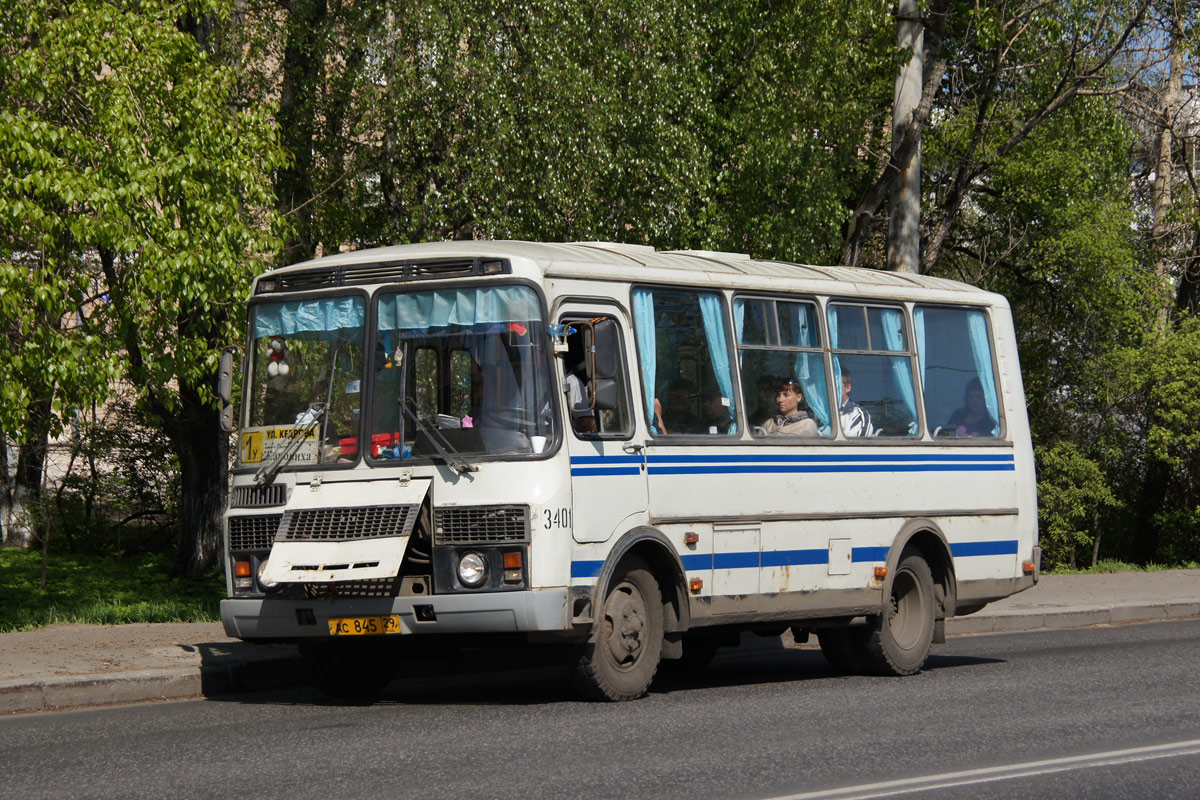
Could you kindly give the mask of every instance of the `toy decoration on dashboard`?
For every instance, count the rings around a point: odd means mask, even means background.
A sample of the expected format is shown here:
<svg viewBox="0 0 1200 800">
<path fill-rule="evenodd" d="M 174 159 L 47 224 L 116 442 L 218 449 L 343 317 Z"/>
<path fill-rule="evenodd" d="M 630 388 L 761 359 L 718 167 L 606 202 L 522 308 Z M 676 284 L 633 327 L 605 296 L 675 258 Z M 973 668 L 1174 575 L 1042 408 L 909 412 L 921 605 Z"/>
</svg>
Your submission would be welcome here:
<svg viewBox="0 0 1200 800">
<path fill-rule="evenodd" d="M 286 360 L 287 350 L 283 336 L 273 336 L 268 344 L 267 349 L 270 362 L 267 366 L 267 374 L 272 377 L 284 377 L 288 375 L 290 368 Z"/>
</svg>

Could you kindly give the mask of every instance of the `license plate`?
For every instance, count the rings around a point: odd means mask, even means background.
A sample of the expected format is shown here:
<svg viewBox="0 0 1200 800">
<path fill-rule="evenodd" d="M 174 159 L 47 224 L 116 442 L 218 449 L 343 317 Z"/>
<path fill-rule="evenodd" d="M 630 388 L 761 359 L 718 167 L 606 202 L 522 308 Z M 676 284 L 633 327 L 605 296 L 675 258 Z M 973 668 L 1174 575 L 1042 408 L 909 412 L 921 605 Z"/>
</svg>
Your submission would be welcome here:
<svg viewBox="0 0 1200 800">
<path fill-rule="evenodd" d="M 328 618 L 328 626 L 330 635 L 335 636 L 398 634 L 402 632 L 400 619 L 400 615 Z"/>
</svg>

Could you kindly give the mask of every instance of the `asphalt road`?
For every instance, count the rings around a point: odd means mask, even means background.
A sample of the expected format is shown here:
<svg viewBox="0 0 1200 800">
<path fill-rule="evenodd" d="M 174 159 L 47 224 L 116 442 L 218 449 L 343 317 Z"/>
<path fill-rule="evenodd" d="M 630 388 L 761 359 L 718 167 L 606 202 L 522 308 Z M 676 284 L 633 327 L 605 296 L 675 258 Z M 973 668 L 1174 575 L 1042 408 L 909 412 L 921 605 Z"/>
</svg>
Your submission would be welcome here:
<svg viewBox="0 0 1200 800">
<path fill-rule="evenodd" d="M 1197 798 L 1200 789 L 1200 620 L 1085 629 L 955 638 L 936 648 L 925 673 L 909 678 L 834 677 L 815 650 L 719 658 L 701 679 L 661 681 L 649 698 L 634 703 L 607 705 L 578 702 L 551 670 L 525 671 L 463 686 L 461 677 L 397 682 L 381 702 L 368 708 L 330 704 L 306 690 L 217 700 L 171 702 L 0 718 L 0 798 L 178 797 L 329 798 L 347 797 L 454 798 L 767 798 L 904 796 L 938 798 L 982 797 Z"/>
</svg>

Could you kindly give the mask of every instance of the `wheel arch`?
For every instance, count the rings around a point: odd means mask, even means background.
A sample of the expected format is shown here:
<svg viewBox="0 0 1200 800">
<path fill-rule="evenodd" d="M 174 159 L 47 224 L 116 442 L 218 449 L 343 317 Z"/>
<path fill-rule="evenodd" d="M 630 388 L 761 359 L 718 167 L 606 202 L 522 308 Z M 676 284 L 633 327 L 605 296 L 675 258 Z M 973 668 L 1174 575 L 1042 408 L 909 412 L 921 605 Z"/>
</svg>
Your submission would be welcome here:
<svg viewBox="0 0 1200 800">
<path fill-rule="evenodd" d="M 957 602 L 957 580 L 949 541 L 935 521 L 925 518 L 916 518 L 908 521 L 896 536 L 890 549 L 887 562 L 887 575 L 882 595 L 885 599 L 890 596 L 892 581 L 904 550 L 911 548 L 918 550 L 930 568 L 934 582 L 937 619 L 943 619 L 954 616 Z"/>
<path fill-rule="evenodd" d="M 622 535 L 613 546 L 597 578 L 592 597 L 592 607 L 598 609 L 602 607 L 605 594 L 620 564 L 628 555 L 637 555 L 645 561 L 658 582 L 664 606 L 664 632 L 670 634 L 680 633 L 687 630 L 690 625 L 690 610 L 685 580 L 685 573 L 679 556 L 664 533 L 652 527 L 638 527 Z"/>
</svg>

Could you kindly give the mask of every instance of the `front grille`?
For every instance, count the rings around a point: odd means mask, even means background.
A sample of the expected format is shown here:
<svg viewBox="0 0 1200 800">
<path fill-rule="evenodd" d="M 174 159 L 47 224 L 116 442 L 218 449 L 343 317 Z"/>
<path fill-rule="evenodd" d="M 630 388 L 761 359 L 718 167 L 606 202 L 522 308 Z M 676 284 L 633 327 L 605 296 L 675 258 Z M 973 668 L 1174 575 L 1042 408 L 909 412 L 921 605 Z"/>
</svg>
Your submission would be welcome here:
<svg viewBox="0 0 1200 800">
<path fill-rule="evenodd" d="M 520 542 L 529 541 L 529 515 L 528 506 L 508 506 L 482 506 L 439 509 L 434 513 L 435 544 L 474 544 Z"/>
<path fill-rule="evenodd" d="M 267 486 L 238 486 L 233 488 L 230 501 L 230 508 L 255 508 L 279 506 L 286 504 L 286 484 L 277 483 Z"/>
<path fill-rule="evenodd" d="M 264 551 L 270 549 L 274 541 L 279 528 L 281 515 L 275 514 L 271 515 L 230 517 L 229 525 L 230 550 L 234 552 L 251 551 Z"/>
<path fill-rule="evenodd" d="M 506 259 L 467 258 L 423 261 L 355 264 L 282 273 L 275 278 L 278 291 L 308 290 L 356 284 L 407 282 L 417 280 L 511 273 L 511 266 Z"/>
<path fill-rule="evenodd" d="M 419 505 L 391 505 L 385 506 L 347 507 L 294 510 L 285 513 L 280 527 L 280 541 L 319 541 L 334 542 L 395 536 L 405 536 L 410 534 L 418 516 Z"/>
<path fill-rule="evenodd" d="M 378 579 L 324 583 L 303 583 L 305 598 L 310 599 L 351 598 L 368 598 L 391 597 L 396 596 L 396 578 Z"/>
</svg>

